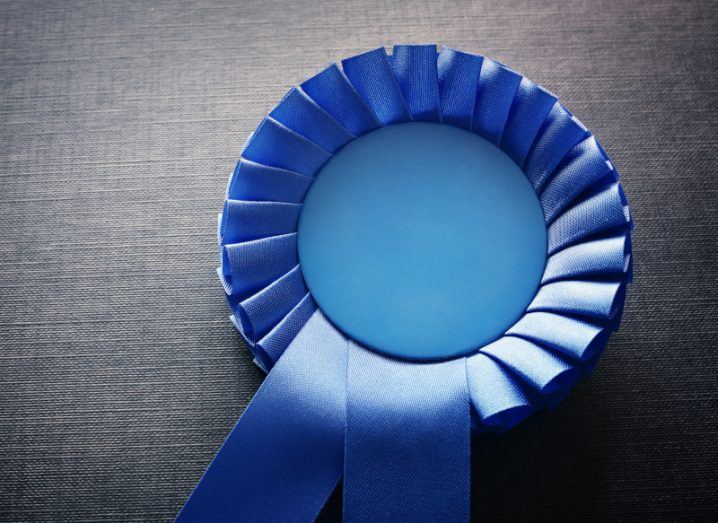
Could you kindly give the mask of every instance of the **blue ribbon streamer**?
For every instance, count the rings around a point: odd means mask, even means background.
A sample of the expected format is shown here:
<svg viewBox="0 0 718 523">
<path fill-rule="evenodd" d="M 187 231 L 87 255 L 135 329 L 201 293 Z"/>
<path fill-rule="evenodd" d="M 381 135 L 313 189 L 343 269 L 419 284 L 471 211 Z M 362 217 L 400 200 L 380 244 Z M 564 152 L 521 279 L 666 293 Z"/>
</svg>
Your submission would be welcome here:
<svg viewBox="0 0 718 523">
<path fill-rule="evenodd" d="M 268 376 L 221 448 L 176 519 L 178 523 L 209 521 L 310 521 L 315 518 L 341 477 L 344 446 L 347 341 L 330 325 L 321 312 L 317 311 L 290 345 Z"/>
<path fill-rule="evenodd" d="M 469 519 L 470 471 L 470 417 L 466 370 L 463 358 L 439 363 L 415 363 L 387 358 L 350 342 L 347 377 L 347 421 L 344 472 L 344 521 L 464 521 Z"/>
</svg>

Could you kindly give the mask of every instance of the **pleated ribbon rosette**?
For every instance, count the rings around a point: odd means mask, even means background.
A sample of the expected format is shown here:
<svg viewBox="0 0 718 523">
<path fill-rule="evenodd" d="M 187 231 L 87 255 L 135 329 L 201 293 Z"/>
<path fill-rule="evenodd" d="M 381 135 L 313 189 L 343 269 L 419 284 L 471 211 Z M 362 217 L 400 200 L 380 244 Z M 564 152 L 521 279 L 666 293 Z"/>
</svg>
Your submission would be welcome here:
<svg viewBox="0 0 718 523">
<path fill-rule="evenodd" d="M 232 309 L 231 319 L 245 340 L 259 366 L 269 374 L 178 516 L 178 521 L 313 521 L 342 477 L 345 521 L 464 521 L 469 519 L 470 434 L 509 429 L 538 409 L 554 407 L 596 363 L 612 331 L 618 330 L 631 271 L 631 219 L 617 171 L 594 136 L 550 93 L 509 68 L 481 56 L 432 45 L 400 45 L 389 55 L 381 48 L 343 60 L 290 90 L 250 137 L 228 185 L 224 209 L 219 218 L 220 278 Z M 544 214 L 547 233 L 546 265 L 538 290 L 522 316 L 497 339 L 467 355 L 442 361 L 420 362 L 392 358 L 362 346 L 333 325 L 314 300 L 304 280 L 297 248 L 297 230 L 303 199 L 319 170 L 347 143 L 380 127 L 414 121 L 437 122 L 470 130 L 499 147 L 520 166 L 538 196 Z"/>
</svg>

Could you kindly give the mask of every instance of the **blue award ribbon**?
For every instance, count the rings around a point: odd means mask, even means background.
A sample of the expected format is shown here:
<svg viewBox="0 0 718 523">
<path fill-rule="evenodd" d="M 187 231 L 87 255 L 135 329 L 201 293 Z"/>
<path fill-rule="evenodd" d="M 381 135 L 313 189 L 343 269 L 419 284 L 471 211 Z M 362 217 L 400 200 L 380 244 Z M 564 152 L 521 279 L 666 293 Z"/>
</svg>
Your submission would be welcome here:
<svg viewBox="0 0 718 523">
<path fill-rule="evenodd" d="M 342 476 L 345 521 L 465 521 L 469 520 L 470 434 L 507 430 L 540 408 L 553 408 L 582 376 L 592 370 L 620 320 L 632 272 L 630 212 L 614 166 L 594 136 L 549 92 L 501 64 L 484 57 L 432 45 L 396 46 L 390 56 L 381 48 L 342 61 L 342 67 L 331 66 L 290 91 L 252 134 L 230 179 L 218 229 L 221 264 L 218 272 L 232 311 L 231 319 L 248 344 L 257 364 L 269 374 L 178 515 L 176 521 L 313 521 Z M 341 318 L 335 320 L 305 280 L 298 248 L 298 230 L 305 197 L 321 167 L 358 138 L 382 127 L 416 123 L 449 125 L 474 133 L 503 151 L 521 169 L 539 201 L 545 224 L 545 267 L 535 293 L 519 316 L 489 342 L 468 351 L 446 351 L 450 357 L 406 359 L 367 345 L 346 334 Z"/>
</svg>

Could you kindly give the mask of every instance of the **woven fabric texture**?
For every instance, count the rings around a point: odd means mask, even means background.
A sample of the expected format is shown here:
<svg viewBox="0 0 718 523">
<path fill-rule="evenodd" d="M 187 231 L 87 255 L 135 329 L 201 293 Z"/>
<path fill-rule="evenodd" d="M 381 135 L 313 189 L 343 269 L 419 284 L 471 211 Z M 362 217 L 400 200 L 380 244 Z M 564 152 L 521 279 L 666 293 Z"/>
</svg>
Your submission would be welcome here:
<svg viewBox="0 0 718 523">
<path fill-rule="evenodd" d="M 718 518 L 718 327 L 718 75 L 718 3 L 655 0 L 551 2 L 509 0 L 412 2 L 395 0 L 356 2 L 317 1 L 49 2 L 0 1 L 0 521 L 171 521 L 263 379 L 227 317 L 228 309 L 216 273 L 216 215 L 221 209 L 227 179 L 249 134 L 289 89 L 335 61 L 383 44 L 433 42 L 485 55 L 517 70 L 554 93 L 597 135 L 620 171 L 634 220 L 635 283 L 630 288 L 622 329 L 613 338 L 595 373 L 553 412 L 540 414 L 502 436 L 476 437 L 472 450 L 472 517 L 483 520 L 714 520 Z M 341 515 L 340 498 L 333 496 L 320 519 L 335 522 Z"/>
</svg>

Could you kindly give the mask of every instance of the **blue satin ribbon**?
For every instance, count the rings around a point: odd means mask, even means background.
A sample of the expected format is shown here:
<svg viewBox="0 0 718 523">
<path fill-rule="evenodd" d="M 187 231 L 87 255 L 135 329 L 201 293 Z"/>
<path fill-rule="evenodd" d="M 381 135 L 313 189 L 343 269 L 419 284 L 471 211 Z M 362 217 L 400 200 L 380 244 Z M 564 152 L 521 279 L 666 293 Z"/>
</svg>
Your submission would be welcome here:
<svg viewBox="0 0 718 523">
<path fill-rule="evenodd" d="M 218 273 L 232 309 L 232 318 L 261 368 L 271 371 L 177 517 L 177 521 L 312 521 L 344 474 L 344 518 L 348 521 L 466 521 L 469 517 L 470 432 L 505 431 L 539 408 L 556 406 L 581 375 L 592 371 L 612 331 L 618 328 L 632 268 L 630 232 L 632 223 L 617 171 L 591 133 L 549 92 L 502 65 L 477 55 L 426 45 L 395 47 L 391 56 L 382 48 L 342 61 L 292 89 L 250 137 L 227 187 L 225 207 L 219 221 L 220 266 Z M 469 356 L 438 363 L 414 363 L 387 358 L 347 340 L 319 311 L 303 280 L 297 254 L 297 221 L 304 196 L 319 169 L 346 143 L 381 126 L 406 121 L 438 121 L 472 130 L 497 145 L 521 167 L 539 196 L 548 228 L 548 258 L 540 288 L 525 314 L 503 336 Z"/>
<path fill-rule="evenodd" d="M 470 470 L 470 413 L 465 359 L 419 364 L 387 358 L 348 341 L 333 328 L 319 310 L 315 312 L 284 352 L 237 423 L 176 519 L 179 523 L 199 521 L 312 521 L 317 515 L 344 472 L 345 521 L 463 521 L 469 518 Z"/>
<path fill-rule="evenodd" d="M 463 358 L 437 363 L 416 363 L 391 359 L 350 342 L 347 381 L 347 421 L 344 472 L 344 520 L 361 522 L 422 521 L 467 521 L 469 516 L 470 472 L 470 417 L 466 371 Z"/>
<path fill-rule="evenodd" d="M 212 521 L 258 522 L 263 521 L 310 521 L 315 518 L 341 477 L 344 447 L 346 373 L 348 343 L 327 321 L 318 310 L 287 349 L 267 377 L 250 404 L 224 443 L 176 519 L 178 523 Z"/>
</svg>

